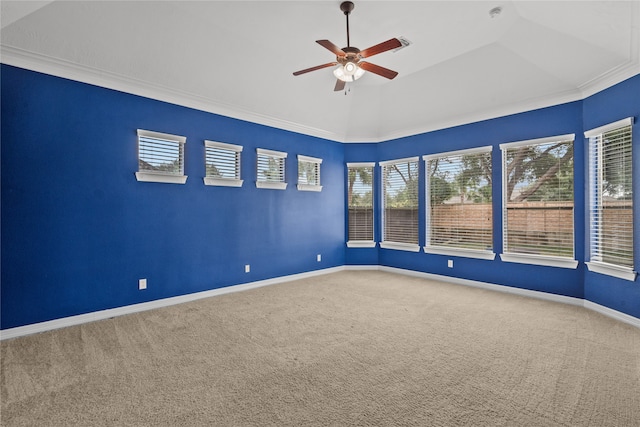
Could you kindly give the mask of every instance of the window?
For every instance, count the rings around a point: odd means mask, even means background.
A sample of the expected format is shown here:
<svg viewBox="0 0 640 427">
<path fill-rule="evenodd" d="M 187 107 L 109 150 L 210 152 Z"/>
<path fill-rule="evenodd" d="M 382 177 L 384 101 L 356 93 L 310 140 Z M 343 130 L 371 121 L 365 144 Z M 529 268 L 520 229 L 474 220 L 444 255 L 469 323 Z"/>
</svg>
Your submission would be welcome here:
<svg viewBox="0 0 640 427">
<path fill-rule="evenodd" d="M 474 149 L 423 156 L 425 163 L 426 187 L 428 203 L 425 252 L 448 255 L 457 255 L 485 259 L 494 259 L 495 255 L 492 250 L 492 183 L 491 146 Z"/>
<path fill-rule="evenodd" d="M 240 165 L 242 146 L 224 143 L 205 140 L 205 168 L 206 174 L 204 181 L 205 185 L 218 186 L 227 186 L 238 187 L 242 186 L 243 182 L 240 178 Z"/>
<path fill-rule="evenodd" d="M 257 148 L 257 172 L 256 187 L 261 188 L 278 189 L 282 190 L 286 189 L 287 185 L 285 181 L 285 160 L 287 156 L 287 153 Z"/>
<path fill-rule="evenodd" d="M 412 158 L 381 162 L 382 169 L 383 219 L 383 233 L 381 247 L 419 252 L 418 239 L 418 157 Z"/>
<path fill-rule="evenodd" d="M 320 184 L 320 164 L 322 163 L 322 159 L 302 155 L 298 155 L 298 183 L 297 188 L 301 191 L 321 191 L 322 187 Z"/>
<path fill-rule="evenodd" d="M 171 183 L 184 184 L 188 178 L 184 174 L 184 145 L 186 141 L 186 137 L 143 130 L 138 129 L 138 159 L 139 169 L 136 175 L 137 181 Z"/>
<path fill-rule="evenodd" d="M 347 163 L 347 172 L 348 224 L 348 247 L 375 247 L 374 234 L 373 209 L 373 177 L 375 163 Z"/>
<path fill-rule="evenodd" d="M 577 268 L 577 262 L 574 258 L 574 215 L 573 142 L 575 136 L 573 134 L 504 144 L 500 144 L 503 160 L 503 250 L 502 260 L 507 261 L 570 268 Z"/>
<path fill-rule="evenodd" d="M 633 245 L 633 202 L 632 179 L 632 117 L 586 132 L 585 136 L 589 139 L 589 183 L 590 193 L 589 202 L 590 224 L 590 260 L 587 264 L 589 270 L 629 280 L 635 280 Z"/>
</svg>

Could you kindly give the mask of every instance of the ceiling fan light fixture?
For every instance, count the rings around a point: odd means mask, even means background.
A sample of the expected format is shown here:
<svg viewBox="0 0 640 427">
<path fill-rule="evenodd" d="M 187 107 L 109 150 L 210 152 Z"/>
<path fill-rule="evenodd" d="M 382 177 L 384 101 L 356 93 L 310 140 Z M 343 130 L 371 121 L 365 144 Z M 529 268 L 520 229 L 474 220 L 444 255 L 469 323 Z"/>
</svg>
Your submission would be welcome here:
<svg viewBox="0 0 640 427">
<path fill-rule="evenodd" d="M 344 66 L 342 65 L 338 66 L 333 72 L 334 76 L 339 79 L 345 82 L 352 82 L 358 79 L 364 75 L 365 71 L 356 64 L 352 62 L 347 62 Z"/>
</svg>

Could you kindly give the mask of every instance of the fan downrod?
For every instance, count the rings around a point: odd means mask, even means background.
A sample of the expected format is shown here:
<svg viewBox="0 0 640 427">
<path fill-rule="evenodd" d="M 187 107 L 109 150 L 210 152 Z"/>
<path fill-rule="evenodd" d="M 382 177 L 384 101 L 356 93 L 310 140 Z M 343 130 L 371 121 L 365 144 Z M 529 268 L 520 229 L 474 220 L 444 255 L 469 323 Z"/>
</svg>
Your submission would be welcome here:
<svg viewBox="0 0 640 427">
<path fill-rule="evenodd" d="M 346 18 L 346 22 L 347 42 L 347 47 L 350 47 L 349 21 L 349 16 L 351 12 L 354 8 L 354 3 L 350 1 L 345 1 L 341 3 L 340 8 L 343 11 Z"/>
</svg>

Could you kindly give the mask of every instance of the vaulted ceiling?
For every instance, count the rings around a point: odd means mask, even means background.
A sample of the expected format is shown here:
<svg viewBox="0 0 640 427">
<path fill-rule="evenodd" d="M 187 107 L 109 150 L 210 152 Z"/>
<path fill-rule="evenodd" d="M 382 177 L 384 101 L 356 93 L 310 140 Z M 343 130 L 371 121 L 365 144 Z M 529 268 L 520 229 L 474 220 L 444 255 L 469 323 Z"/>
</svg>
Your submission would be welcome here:
<svg viewBox="0 0 640 427">
<path fill-rule="evenodd" d="M 295 77 L 291 72 L 335 60 L 335 56 L 314 41 L 326 38 L 341 47 L 346 45 L 345 18 L 335 1 L 2 1 L 1 62 L 259 123 L 343 142 L 376 142 L 584 98 L 640 72 L 640 1 L 380 1 L 356 0 L 350 19 L 351 44 L 362 49 L 400 35 L 412 42 L 409 47 L 376 55 L 366 61 L 400 72 L 393 81 L 367 72 L 360 80 L 347 85 L 347 91 L 333 92 L 335 81 L 331 67 Z M 499 6 L 501 14 L 491 17 L 489 11 Z"/>
</svg>

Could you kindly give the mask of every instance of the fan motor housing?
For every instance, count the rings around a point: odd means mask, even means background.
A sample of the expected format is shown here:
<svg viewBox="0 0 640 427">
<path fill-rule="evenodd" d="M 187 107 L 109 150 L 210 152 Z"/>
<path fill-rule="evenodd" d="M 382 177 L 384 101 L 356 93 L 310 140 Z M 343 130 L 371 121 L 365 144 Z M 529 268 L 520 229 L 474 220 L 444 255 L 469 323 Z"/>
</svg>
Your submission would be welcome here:
<svg viewBox="0 0 640 427">
<path fill-rule="evenodd" d="M 349 62 L 357 63 L 361 58 L 360 53 L 360 49 L 354 47 L 348 46 L 341 49 L 345 52 L 345 56 L 337 56 L 336 59 L 340 64 L 344 65 Z"/>
</svg>

